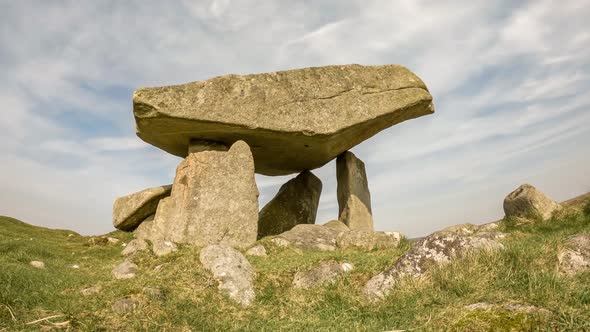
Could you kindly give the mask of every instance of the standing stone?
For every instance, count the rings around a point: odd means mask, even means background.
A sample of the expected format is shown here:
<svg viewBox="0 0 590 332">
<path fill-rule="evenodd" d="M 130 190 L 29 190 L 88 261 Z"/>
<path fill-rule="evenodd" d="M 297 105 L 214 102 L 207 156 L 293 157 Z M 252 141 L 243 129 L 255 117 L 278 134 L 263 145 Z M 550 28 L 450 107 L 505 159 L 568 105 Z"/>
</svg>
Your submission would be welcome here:
<svg viewBox="0 0 590 332">
<path fill-rule="evenodd" d="M 562 208 L 559 204 L 549 198 L 530 184 L 524 184 L 506 196 L 503 206 L 506 217 L 527 218 L 534 216 L 540 216 L 543 220 L 547 220 L 552 216 L 553 212 Z"/>
<path fill-rule="evenodd" d="M 244 255 L 238 251 L 226 245 L 209 245 L 201 250 L 200 257 L 200 261 L 204 268 L 210 271 L 215 279 L 219 282 L 219 290 L 225 293 L 233 300 L 244 306 L 249 306 L 255 297 L 253 286 L 254 272 L 253 268 Z"/>
<path fill-rule="evenodd" d="M 155 212 L 159 202 L 163 198 L 169 196 L 171 191 L 171 185 L 163 186 L 151 188 L 116 199 L 113 206 L 113 225 L 118 229 L 125 231 L 133 231 L 142 221 Z"/>
<path fill-rule="evenodd" d="M 364 163 L 351 152 L 347 151 L 338 156 L 336 164 L 337 168 L 337 194 L 339 209 L 339 220 L 346 224 L 352 230 L 373 231 L 373 221 L 370 196 Z"/>
<path fill-rule="evenodd" d="M 223 243 L 236 248 L 245 248 L 250 246 L 256 241 L 258 218 L 258 192 L 254 176 L 254 161 L 249 147 L 244 141 L 238 141 L 227 151 L 207 151 L 192 153 L 178 166 L 171 195 L 160 202 L 149 235 L 152 241 L 159 239 L 179 243 L 186 243 L 198 246 L 206 246 L 210 244 Z"/>
<path fill-rule="evenodd" d="M 259 215 L 258 228 L 259 238 L 270 235 L 275 235 L 289 230 L 299 224 L 314 224 L 316 217 L 322 186 L 321 180 L 309 171 L 304 171 L 294 178 L 290 180 L 282 186 L 276 195 L 261 211 Z"/>
</svg>

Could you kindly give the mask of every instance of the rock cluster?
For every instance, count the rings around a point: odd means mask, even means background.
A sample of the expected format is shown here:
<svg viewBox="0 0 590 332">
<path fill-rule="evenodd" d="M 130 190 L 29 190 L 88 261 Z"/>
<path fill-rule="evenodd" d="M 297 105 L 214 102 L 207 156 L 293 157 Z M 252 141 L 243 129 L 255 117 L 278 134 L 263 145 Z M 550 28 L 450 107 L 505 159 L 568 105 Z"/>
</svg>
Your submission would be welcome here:
<svg viewBox="0 0 590 332">
<path fill-rule="evenodd" d="M 250 248 L 259 237 L 282 234 L 282 240 L 304 247 L 332 250 L 337 246 L 337 236 L 344 231 L 363 231 L 364 235 L 346 235 L 339 241 L 345 246 L 361 247 L 366 249 L 381 248 L 384 242 L 395 240 L 383 234 L 374 234 L 370 194 L 364 163 L 348 150 L 384 129 L 401 122 L 435 112 L 431 96 L 423 82 L 406 68 L 396 65 L 372 66 L 344 65 L 308 68 L 245 76 L 229 75 L 181 85 L 137 89 L 133 96 L 133 108 L 138 136 L 146 142 L 172 154 L 185 158 L 176 169 L 176 175 L 172 185 L 151 188 L 117 199 L 113 207 L 113 223 L 116 228 L 126 231 L 134 231 L 137 239 L 151 241 L 155 252 L 170 252 L 174 243 L 204 246 L 222 244 L 241 249 Z M 323 183 L 310 171 L 337 157 L 339 222 L 326 227 L 304 228 L 314 224 Z M 270 175 L 300 174 L 283 185 L 275 197 L 259 211 L 255 173 Z M 314 233 L 316 240 L 302 240 L 301 233 Z"/>
</svg>

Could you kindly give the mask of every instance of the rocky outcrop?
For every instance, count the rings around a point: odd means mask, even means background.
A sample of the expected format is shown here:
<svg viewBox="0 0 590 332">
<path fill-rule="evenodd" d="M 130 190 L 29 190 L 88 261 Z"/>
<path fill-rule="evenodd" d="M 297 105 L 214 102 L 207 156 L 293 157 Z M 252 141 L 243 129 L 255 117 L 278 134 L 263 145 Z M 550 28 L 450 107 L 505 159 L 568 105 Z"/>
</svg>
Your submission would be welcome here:
<svg viewBox="0 0 590 332">
<path fill-rule="evenodd" d="M 506 196 L 503 205 L 504 211 L 507 218 L 519 218 L 526 219 L 537 216 L 545 220 L 549 219 L 555 211 L 561 209 L 561 206 L 531 185 L 527 184 L 523 184 L 515 190 Z"/>
<path fill-rule="evenodd" d="M 396 248 L 399 244 L 401 240 L 401 234 L 397 232 L 382 232 L 360 231 L 351 231 L 347 232 L 343 232 L 338 235 L 336 242 L 337 247 L 341 249 L 353 249 L 369 251 L 374 250 Z"/>
<path fill-rule="evenodd" d="M 573 275 L 579 272 L 590 269 L 590 235 L 576 235 L 569 238 L 568 239 L 565 244 L 565 248 L 560 251 L 558 255 L 558 269 L 560 273 L 567 275 Z"/>
<path fill-rule="evenodd" d="M 258 225 L 258 232 L 259 238 L 266 236 L 279 234 L 289 230 L 299 224 L 314 224 L 315 222 L 322 186 L 321 180 L 309 171 L 304 171 L 294 178 L 282 185 L 275 197 L 260 211 Z"/>
<path fill-rule="evenodd" d="M 236 302 L 244 306 L 250 305 L 254 299 L 255 295 L 253 287 L 254 271 L 251 265 L 245 257 L 238 251 L 229 246 L 225 245 L 216 244 L 210 245 L 202 249 L 200 255 L 200 261 L 204 268 L 210 271 L 219 284 L 218 288 Z"/>
<path fill-rule="evenodd" d="M 257 237 L 258 205 L 258 191 L 254 177 L 254 162 L 248 146 L 244 141 L 238 141 L 227 151 L 207 151 L 192 153 L 178 166 L 171 195 L 160 202 L 150 230 L 146 232 L 152 241 L 163 240 L 181 244 L 186 243 L 198 246 L 204 246 L 217 243 L 223 243 L 238 248 L 246 248 L 253 244 Z"/>
<path fill-rule="evenodd" d="M 296 226 L 292 229 L 279 235 L 277 239 L 286 240 L 288 244 L 300 249 L 327 251 L 331 251 L 336 250 L 336 239 L 341 232 L 342 231 L 320 225 L 315 225 L 301 224 Z"/>
<path fill-rule="evenodd" d="M 312 268 L 310 270 L 297 272 L 294 277 L 293 284 L 294 288 L 307 289 L 320 286 L 328 283 L 332 283 L 336 281 L 338 277 L 352 270 L 353 270 L 353 264 L 346 262 L 323 262 Z"/>
<path fill-rule="evenodd" d="M 161 199 L 170 195 L 172 185 L 168 185 L 146 189 L 117 199 L 116 199 L 113 206 L 113 224 L 115 228 L 125 231 L 132 231 L 144 220 L 149 216 L 155 213 L 158 204 Z"/>
<path fill-rule="evenodd" d="M 187 157 L 191 140 L 202 140 L 222 143 L 228 146 L 239 140 L 244 140 L 252 147 L 257 173 L 269 175 L 284 175 L 317 168 L 384 129 L 406 120 L 433 113 L 432 97 L 423 82 L 406 68 L 396 65 L 372 66 L 347 65 L 308 68 L 252 75 L 227 75 L 203 81 L 171 86 L 137 89 L 133 96 L 133 106 L 138 136 L 145 141 L 170 153 L 182 157 Z"/>
<path fill-rule="evenodd" d="M 405 254 L 398 259 L 391 268 L 378 274 L 369 280 L 364 288 L 365 294 L 372 300 L 377 300 L 382 299 L 387 296 L 397 281 L 405 277 L 421 277 L 433 267 L 439 265 L 446 264 L 472 250 L 495 250 L 503 248 L 502 244 L 486 236 L 463 236 L 453 232 L 437 232 L 423 239 L 417 243 Z"/>
<path fill-rule="evenodd" d="M 373 221 L 370 195 L 364 163 L 351 152 L 348 151 L 338 156 L 336 163 L 337 171 L 337 194 L 339 209 L 339 220 L 348 226 L 350 230 L 373 231 Z"/>
</svg>

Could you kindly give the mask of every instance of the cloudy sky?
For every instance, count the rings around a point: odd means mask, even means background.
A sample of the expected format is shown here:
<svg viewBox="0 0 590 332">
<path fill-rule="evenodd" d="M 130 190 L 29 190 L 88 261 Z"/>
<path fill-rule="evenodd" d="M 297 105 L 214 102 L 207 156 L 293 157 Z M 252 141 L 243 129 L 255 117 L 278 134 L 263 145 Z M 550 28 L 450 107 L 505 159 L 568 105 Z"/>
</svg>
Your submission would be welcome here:
<svg viewBox="0 0 590 332">
<path fill-rule="evenodd" d="M 184 83 L 231 73 L 244 74 L 332 64 L 403 64 L 423 78 L 434 98 L 437 113 L 389 128 L 352 150 L 366 163 L 377 230 L 399 230 L 410 236 L 420 236 L 446 225 L 468 222 L 481 223 L 502 217 L 502 197 L 522 183 L 531 183 L 558 201 L 590 190 L 590 0 L 537 1 L 379 1 L 371 0 L 281 1 L 215 0 L 175 1 L 0 1 L 0 186 L 0 213 L 42 226 L 72 229 L 87 235 L 112 231 L 111 210 L 114 198 L 155 185 L 171 183 L 179 159 L 145 143 L 136 137 L 130 96 L 137 87 Z M 337 218 L 335 167 L 333 162 L 314 172 L 323 180 L 324 188 L 317 223 Z M 257 177 L 262 207 L 289 177 Z"/>
</svg>

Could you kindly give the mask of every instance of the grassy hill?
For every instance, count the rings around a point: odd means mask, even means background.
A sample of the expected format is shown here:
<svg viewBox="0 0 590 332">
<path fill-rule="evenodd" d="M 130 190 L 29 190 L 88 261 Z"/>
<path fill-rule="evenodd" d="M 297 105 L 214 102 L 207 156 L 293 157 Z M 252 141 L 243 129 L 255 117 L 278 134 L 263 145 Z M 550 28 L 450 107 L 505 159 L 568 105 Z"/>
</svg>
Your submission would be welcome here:
<svg viewBox="0 0 590 332">
<path fill-rule="evenodd" d="M 569 278 L 556 273 L 557 255 L 567 237 L 574 234 L 590 234 L 590 202 L 588 196 L 568 202 L 569 210 L 546 222 L 519 225 L 509 222 L 502 223 L 501 229 L 509 235 L 503 240 L 504 250 L 469 255 L 450 264 L 436 269 L 420 281 L 403 281 L 383 302 L 369 303 L 361 292 L 363 286 L 372 276 L 388 267 L 412 245 L 405 239 L 398 249 L 364 252 L 351 250 L 330 252 L 302 251 L 297 249 L 270 247 L 268 257 L 248 257 L 256 271 L 256 300 L 252 306 L 243 309 L 218 292 L 216 281 L 200 266 L 197 249 L 185 247 L 168 256 L 157 258 L 148 252 L 139 253 L 134 259 L 140 270 L 136 278 L 118 281 L 111 277 L 111 267 L 123 261 L 121 244 L 132 239 L 128 233 L 114 232 L 108 235 L 122 240 L 117 244 L 90 244 L 89 239 L 70 231 L 36 227 L 8 217 L 0 217 L 0 331 L 53 330 L 109 331 L 118 330 L 189 331 L 274 331 L 281 330 L 314 331 L 465 330 L 590 330 L 590 272 L 583 272 Z M 348 261 L 355 265 L 355 270 L 334 284 L 311 290 L 292 289 L 291 283 L 296 272 L 326 260 Z M 142 304 L 133 313 L 117 314 L 111 308 L 115 300 L 132 296 Z M 549 310 L 549 315 L 532 312 L 513 312 L 501 306 L 507 303 L 519 303 Z M 480 302 L 499 304 L 496 309 L 466 311 L 465 306 Z M 99 286 L 99 293 L 84 296 L 80 291 L 91 286 Z M 34 260 L 44 261 L 46 269 L 36 269 L 28 264 Z M 145 288 L 159 288 L 165 296 L 153 296 Z"/>
</svg>

